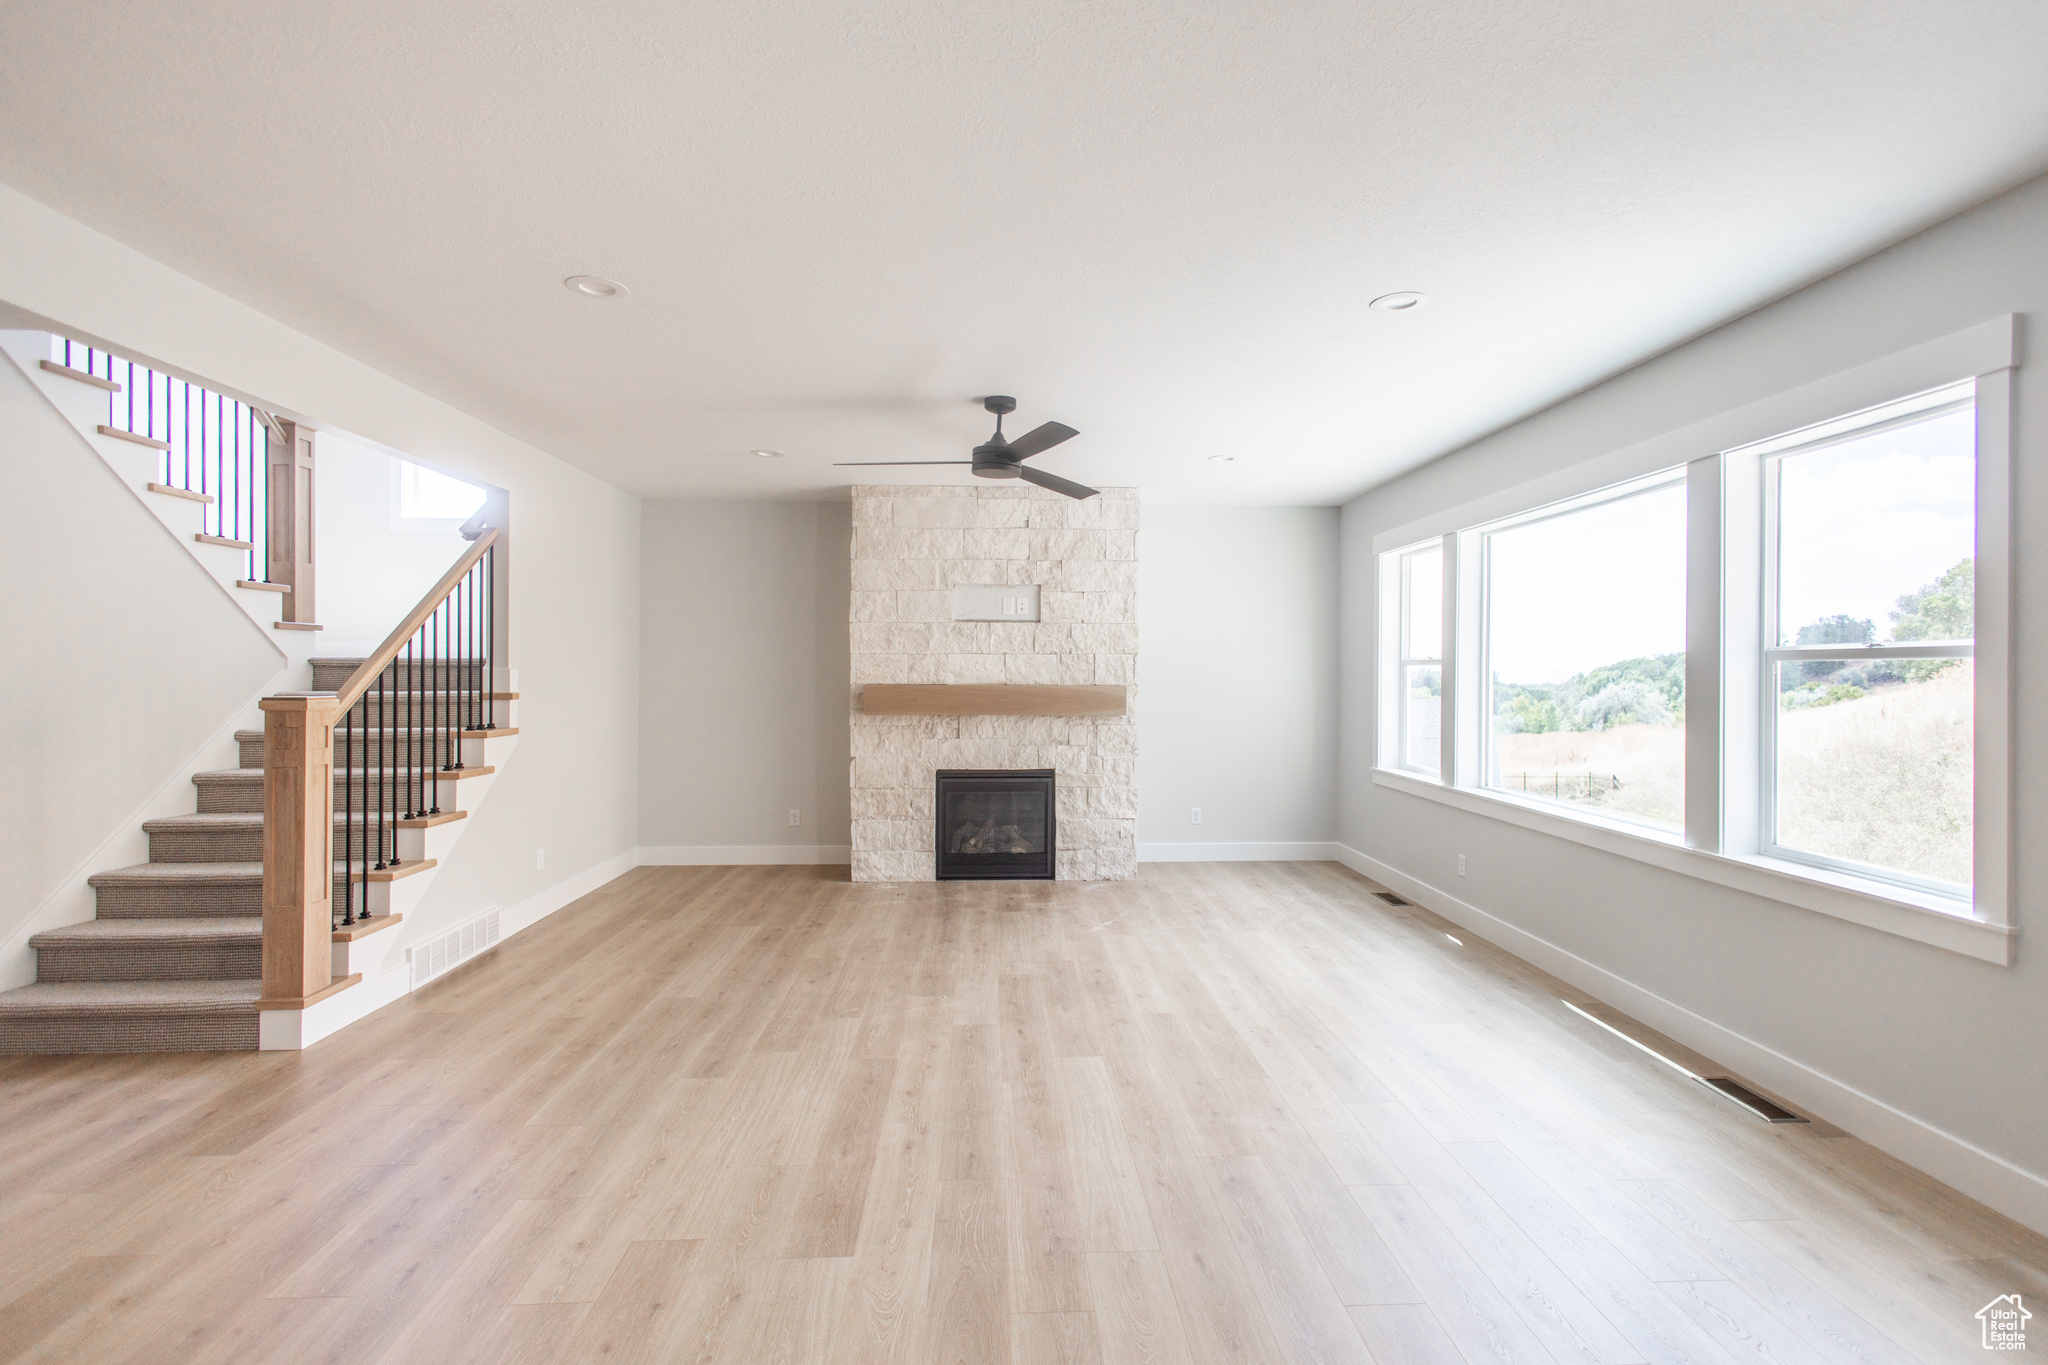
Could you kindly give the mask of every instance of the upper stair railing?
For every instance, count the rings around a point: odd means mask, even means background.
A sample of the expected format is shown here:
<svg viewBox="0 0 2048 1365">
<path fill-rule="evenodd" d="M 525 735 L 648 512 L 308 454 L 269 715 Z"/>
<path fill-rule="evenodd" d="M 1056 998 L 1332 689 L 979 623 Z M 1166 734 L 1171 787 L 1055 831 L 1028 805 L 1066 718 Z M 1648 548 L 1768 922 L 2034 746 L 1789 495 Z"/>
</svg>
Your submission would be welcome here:
<svg viewBox="0 0 2048 1365">
<path fill-rule="evenodd" d="M 263 1006 L 303 1009 L 340 986 L 331 977 L 332 930 L 357 923 L 373 913 L 373 888 L 409 873 L 401 854 L 401 830 L 421 830 L 455 817 L 452 794 L 465 771 L 463 740 L 480 740 L 496 729 L 496 528 L 482 527 L 467 550 L 338 690 L 265 698 Z"/>
<path fill-rule="evenodd" d="M 286 588 L 282 619 L 299 623 L 314 622 L 311 519 L 313 432 L 236 399 L 99 348 L 53 334 L 45 369 L 107 390 L 108 414 L 98 433 L 158 451 L 158 477 L 151 490 L 182 495 L 204 504 L 202 534 L 211 542 L 242 550 L 248 555 L 244 581 Z"/>
</svg>

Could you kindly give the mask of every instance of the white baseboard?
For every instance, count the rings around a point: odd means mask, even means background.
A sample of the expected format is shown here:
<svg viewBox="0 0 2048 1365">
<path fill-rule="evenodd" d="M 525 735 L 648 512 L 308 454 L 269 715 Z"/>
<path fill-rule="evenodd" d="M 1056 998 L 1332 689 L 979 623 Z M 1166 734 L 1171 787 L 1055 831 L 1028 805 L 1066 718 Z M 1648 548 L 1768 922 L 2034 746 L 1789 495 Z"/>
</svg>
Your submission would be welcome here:
<svg viewBox="0 0 2048 1365">
<path fill-rule="evenodd" d="M 1144 843 L 1137 844 L 1137 861 L 1142 862 L 1283 861 L 1332 861 L 1338 858 L 1338 845 L 1331 842 L 1176 842 Z"/>
<path fill-rule="evenodd" d="M 306 1010 L 277 1010 L 260 1013 L 260 1050 L 303 1050 L 411 992 L 411 984 L 403 953 L 394 950 L 381 970 L 365 973 L 365 980 Z M 630 849 L 525 899 L 501 914 L 499 943 L 638 866 L 637 850 Z"/>
<path fill-rule="evenodd" d="M 501 942 L 585 895 L 589 894 L 639 865 L 636 849 L 628 849 L 534 895 L 505 910 L 501 917 Z"/>
<path fill-rule="evenodd" d="M 1340 862 L 1699 1052 L 1726 1063 L 1746 1078 L 2044 1235 L 2048 1235 L 2048 1181 L 1951 1133 L 1699 1014 L 1396 868 L 1340 843 L 1334 846 Z"/>
<path fill-rule="evenodd" d="M 643 846 L 637 850 L 639 865 L 650 866 L 812 865 L 850 864 L 851 847 L 843 845 L 767 845 L 699 846 L 673 845 L 669 846 Z"/>
</svg>

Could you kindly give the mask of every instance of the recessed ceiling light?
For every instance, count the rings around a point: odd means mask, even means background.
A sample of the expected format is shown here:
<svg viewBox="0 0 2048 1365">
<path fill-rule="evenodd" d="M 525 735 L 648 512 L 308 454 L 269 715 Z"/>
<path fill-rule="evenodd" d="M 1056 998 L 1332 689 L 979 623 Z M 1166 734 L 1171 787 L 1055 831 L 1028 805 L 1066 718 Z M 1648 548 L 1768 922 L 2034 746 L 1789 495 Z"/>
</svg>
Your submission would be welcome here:
<svg viewBox="0 0 2048 1365">
<path fill-rule="evenodd" d="M 765 459 L 783 458 L 783 452 L 769 449 L 753 449 L 750 454 Z"/>
<path fill-rule="evenodd" d="M 1386 294 L 1373 299 L 1369 305 L 1374 309 L 1386 312 L 1400 312 L 1411 311 L 1428 303 L 1428 296 L 1419 292 L 1405 291 Z"/>
<path fill-rule="evenodd" d="M 616 281 L 592 275 L 572 275 L 564 280 L 564 286 L 572 291 L 591 298 L 608 299 L 622 297 L 628 293 L 626 287 Z"/>
<path fill-rule="evenodd" d="M 1207 458 L 1209 462 L 1216 463 L 1226 463 L 1233 462 L 1235 457 L 1228 455 L 1213 455 Z"/>
</svg>

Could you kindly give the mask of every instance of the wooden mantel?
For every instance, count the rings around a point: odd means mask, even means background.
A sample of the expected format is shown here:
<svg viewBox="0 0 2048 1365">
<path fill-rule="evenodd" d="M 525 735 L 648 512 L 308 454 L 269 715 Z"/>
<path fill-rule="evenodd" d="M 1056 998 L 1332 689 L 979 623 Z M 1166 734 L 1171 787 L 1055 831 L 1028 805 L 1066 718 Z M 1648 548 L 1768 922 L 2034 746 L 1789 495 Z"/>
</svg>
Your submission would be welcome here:
<svg viewBox="0 0 2048 1365">
<path fill-rule="evenodd" d="M 1126 689 L 1123 685 L 866 684 L 862 689 L 862 712 L 869 715 L 1014 715 L 1018 716 L 1123 715 L 1126 709 Z"/>
</svg>

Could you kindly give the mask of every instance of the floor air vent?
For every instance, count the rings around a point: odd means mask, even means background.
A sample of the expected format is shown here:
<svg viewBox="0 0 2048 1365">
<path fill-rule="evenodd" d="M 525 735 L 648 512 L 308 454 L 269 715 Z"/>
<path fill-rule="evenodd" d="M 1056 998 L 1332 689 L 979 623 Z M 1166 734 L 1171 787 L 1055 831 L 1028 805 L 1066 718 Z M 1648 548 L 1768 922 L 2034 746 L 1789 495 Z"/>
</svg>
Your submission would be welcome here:
<svg viewBox="0 0 2048 1365">
<path fill-rule="evenodd" d="M 1787 1110 L 1731 1079 L 1714 1077 L 1700 1077 L 1701 1082 L 1735 1101 L 1767 1121 L 1773 1123 L 1805 1123 L 1810 1121 Z"/>
<path fill-rule="evenodd" d="M 496 907 L 410 950 L 411 988 L 415 989 L 498 943 L 501 932 L 501 913 Z"/>
<path fill-rule="evenodd" d="M 1409 906 L 1413 904 L 1395 893 L 1388 891 L 1372 893 L 1378 898 L 1389 905 L 1398 906 Z"/>
</svg>

